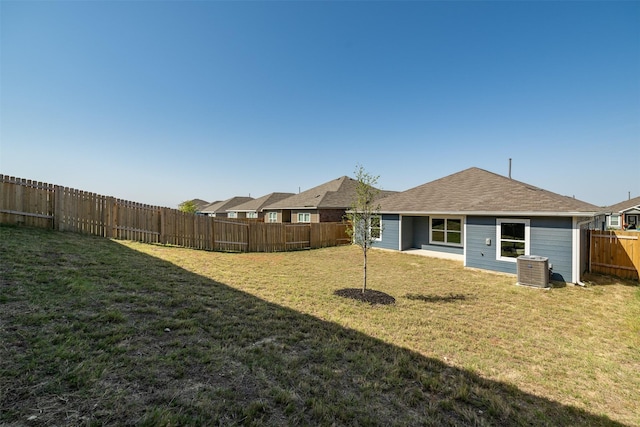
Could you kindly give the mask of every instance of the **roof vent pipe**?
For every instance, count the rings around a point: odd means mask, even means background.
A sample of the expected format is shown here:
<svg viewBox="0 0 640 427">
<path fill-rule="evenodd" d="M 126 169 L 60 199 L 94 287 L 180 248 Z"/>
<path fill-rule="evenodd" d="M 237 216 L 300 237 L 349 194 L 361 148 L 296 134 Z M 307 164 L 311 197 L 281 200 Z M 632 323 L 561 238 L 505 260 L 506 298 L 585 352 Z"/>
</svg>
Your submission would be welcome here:
<svg viewBox="0 0 640 427">
<path fill-rule="evenodd" d="M 509 158 L 509 163 L 508 176 L 510 180 L 511 178 L 511 174 L 512 164 L 512 160 L 513 159 Z"/>
</svg>

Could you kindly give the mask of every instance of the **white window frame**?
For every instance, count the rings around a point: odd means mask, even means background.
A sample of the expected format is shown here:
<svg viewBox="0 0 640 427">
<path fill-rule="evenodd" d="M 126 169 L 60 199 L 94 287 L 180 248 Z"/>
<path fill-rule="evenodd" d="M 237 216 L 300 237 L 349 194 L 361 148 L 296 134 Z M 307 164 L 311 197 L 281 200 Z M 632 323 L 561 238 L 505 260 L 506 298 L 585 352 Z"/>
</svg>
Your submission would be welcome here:
<svg viewBox="0 0 640 427">
<path fill-rule="evenodd" d="M 620 226 L 620 220 L 621 216 L 618 214 L 611 214 L 609 217 L 609 222 L 608 226 L 612 227 L 616 227 L 619 228 Z"/>
<path fill-rule="evenodd" d="M 464 237 L 464 222 L 463 217 L 453 216 L 439 215 L 441 216 L 429 216 L 429 243 L 433 245 L 441 245 L 455 247 L 463 247 Z M 447 224 L 447 220 L 460 220 L 460 243 L 450 243 L 446 241 L 448 235 Z M 443 231 L 445 236 L 445 242 L 438 241 L 434 241 L 433 236 L 433 227 L 432 229 L 434 219 L 439 219 L 444 220 L 445 226 L 445 230 L 435 230 L 438 231 Z M 457 230 L 453 230 L 450 232 L 458 232 Z"/>
<path fill-rule="evenodd" d="M 379 225 L 377 227 L 373 227 L 371 223 L 369 225 L 369 235 L 372 236 L 372 241 L 382 241 L 382 234 L 383 230 L 382 223 L 382 216 L 380 215 L 375 215 L 371 217 L 371 220 L 376 219 L 380 220 L 379 221 Z M 379 231 L 379 236 L 376 238 L 373 237 L 373 230 L 375 230 L 376 229 L 380 230 Z"/>
<path fill-rule="evenodd" d="M 254 219 L 258 218 L 258 213 L 254 211 L 255 212 L 248 212 L 246 213 L 246 217 L 250 219 Z"/>
<path fill-rule="evenodd" d="M 268 212 L 268 222 L 271 223 L 277 223 L 278 221 L 278 213 L 276 212 Z"/>
<path fill-rule="evenodd" d="M 502 256 L 502 240 L 501 228 L 503 223 L 511 223 L 524 224 L 525 228 L 525 235 L 524 239 L 525 247 L 523 255 L 530 255 L 530 219 L 514 218 L 496 218 L 496 259 L 500 261 L 517 262 L 517 257 L 506 257 Z M 503 239 L 506 241 L 517 241 L 515 240 Z"/>
<path fill-rule="evenodd" d="M 235 211 L 229 211 L 227 217 L 230 218 L 238 218 L 238 213 Z"/>
<path fill-rule="evenodd" d="M 311 221 L 311 214 L 308 212 L 298 212 L 297 215 L 297 222 L 300 223 L 310 223 Z"/>
</svg>

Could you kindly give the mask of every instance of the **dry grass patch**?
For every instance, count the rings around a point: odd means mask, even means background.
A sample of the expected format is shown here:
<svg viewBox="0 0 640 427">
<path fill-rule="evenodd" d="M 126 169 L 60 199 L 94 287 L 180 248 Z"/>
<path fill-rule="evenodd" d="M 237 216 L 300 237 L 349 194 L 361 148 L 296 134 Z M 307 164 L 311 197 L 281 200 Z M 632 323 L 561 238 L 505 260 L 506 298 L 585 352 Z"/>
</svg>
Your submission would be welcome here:
<svg viewBox="0 0 640 427">
<path fill-rule="evenodd" d="M 511 384 L 524 391 L 611 417 L 632 425 L 640 425 L 640 418 L 636 411 L 640 388 L 640 291 L 636 283 L 597 275 L 588 276 L 588 287 L 566 286 L 545 290 L 514 285 L 515 277 L 465 269 L 459 262 L 384 251 L 371 251 L 369 261 L 369 288 L 393 296 L 397 302 L 391 306 L 372 306 L 331 296 L 335 290 L 359 284 L 361 279 L 360 253 L 354 246 L 281 254 L 239 254 L 193 253 L 187 250 L 132 244 L 127 245 L 264 299 L 364 333 L 393 345 L 413 350 L 423 355 L 478 374 L 486 378 Z"/>
<path fill-rule="evenodd" d="M 0 424 L 23 425 L 421 425 L 640 425 L 636 409 L 640 396 L 640 293 L 636 284 L 594 276 L 588 289 L 569 286 L 546 291 L 514 286 L 514 278 L 463 269 L 457 262 L 373 250 L 369 256 L 369 288 L 394 296 L 395 305 L 373 305 L 333 295 L 336 290 L 360 285 L 360 251 L 347 247 L 279 254 L 222 254 L 114 241 L 63 233 L 0 226 Z"/>
</svg>

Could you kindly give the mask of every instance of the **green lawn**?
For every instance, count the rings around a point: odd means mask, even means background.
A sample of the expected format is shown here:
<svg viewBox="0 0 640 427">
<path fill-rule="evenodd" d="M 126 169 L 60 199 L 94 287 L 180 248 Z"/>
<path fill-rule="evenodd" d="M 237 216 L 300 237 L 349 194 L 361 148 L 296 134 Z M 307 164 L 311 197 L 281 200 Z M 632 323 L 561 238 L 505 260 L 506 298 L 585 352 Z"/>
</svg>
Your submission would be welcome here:
<svg viewBox="0 0 640 427">
<path fill-rule="evenodd" d="M 333 295 L 336 289 L 360 286 L 362 257 L 358 247 L 344 247 L 276 254 L 227 254 L 115 241 L 67 233 L 16 227 L 0 227 L 0 424 L 17 425 L 463 425 L 640 425 L 640 290 L 637 282 L 625 282 L 602 276 L 590 278 L 588 288 L 570 286 L 544 290 L 516 286 L 514 277 L 464 269 L 459 263 L 385 251 L 369 252 L 369 288 L 393 295 L 396 305 L 374 306 Z"/>
</svg>

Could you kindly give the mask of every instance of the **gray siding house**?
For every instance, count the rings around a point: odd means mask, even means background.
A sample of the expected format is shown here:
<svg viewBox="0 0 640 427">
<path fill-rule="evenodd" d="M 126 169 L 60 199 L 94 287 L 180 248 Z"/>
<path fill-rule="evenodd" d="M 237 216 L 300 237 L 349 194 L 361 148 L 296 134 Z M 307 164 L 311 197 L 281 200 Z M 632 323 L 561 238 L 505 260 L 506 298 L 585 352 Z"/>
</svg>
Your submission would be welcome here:
<svg viewBox="0 0 640 427">
<path fill-rule="evenodd" d="M 606 227 L 612 229 L 633 229 L 637 230 L 640 229 L 640 197 L 635 197 L 635 198 L 627 200 L 605 208 L 606 214 Z"/>
<path fill-rule="evenodd" d="M 374 247 L 403 251 L 419 248 L 428 255 L 460 260 L 468 267 L 513 274 L 517 274 L 517 257 L 521 255 L 536 255 L 548 257 L 553 269 L 552 280 L 577 283 L 586 268 L 586 234 L 582 230 L 594 227 L 596 217 L 601 209 L 594 205 L 569 197 L 560 195 L 478 168 L 471 168 L 381 199 L 382 236 Z"/>
</svg>

